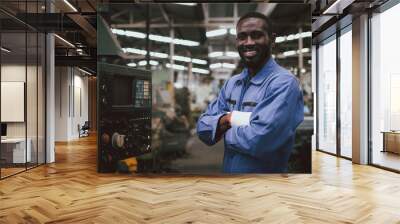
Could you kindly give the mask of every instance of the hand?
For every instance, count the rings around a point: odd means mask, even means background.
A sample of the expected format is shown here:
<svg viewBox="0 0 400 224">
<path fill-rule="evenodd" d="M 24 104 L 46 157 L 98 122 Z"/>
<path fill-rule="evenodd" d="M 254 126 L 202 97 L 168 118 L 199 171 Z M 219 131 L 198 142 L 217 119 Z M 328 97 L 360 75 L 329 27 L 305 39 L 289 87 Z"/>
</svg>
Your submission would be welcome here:
<svg viewBox="0 0 400 224">
<path fill-rule="evenodd" d="M 230 124 L 231 117 L 231 113 L 229 113 L 224 115 L 219 119 L 219 120 L 216 132 L 216 142 L 218 142 L 220 140 L 227 130 L 231 128 L 231 122 Z"/>
<path fill-rule="evenodd" d="M 220 118 L 219 122 L 219 126 L 222 127 L 227 127 L 225 128 L 229 129 L 231 125 L 231 115 L 233 114 L 229 113 L 224 115 Z"/>
</svg>

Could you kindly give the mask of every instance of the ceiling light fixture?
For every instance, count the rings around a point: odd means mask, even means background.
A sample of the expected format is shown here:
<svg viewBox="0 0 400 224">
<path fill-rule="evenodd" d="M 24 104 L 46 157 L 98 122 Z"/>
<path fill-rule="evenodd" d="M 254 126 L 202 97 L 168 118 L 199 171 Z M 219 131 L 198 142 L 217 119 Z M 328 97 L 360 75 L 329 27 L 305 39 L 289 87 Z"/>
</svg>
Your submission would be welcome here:
<svg viewBox="0 0 400 224">
<path fill-rule="evenodd" d="M 159 65 L 159 62 L 154 60 L 150 60 L 149 64 L 150 62 L 150 65 L 156 66 Z M 139 66 L 143 66 L 147 65 L 147 61 L 143 60 L 138 62 Z"/>
<path fill-rule="evenodd" d="M 172 58 L 173 60 L 185 62 L 191 62 L 191 58 L 182 56 L 174 55 Z"/>
<path fill-rule="evenodd" d="M 149 39 L 154 41 L 168 43 L 173 43 L 178 45 L 191 46 L 198 46 L 201 44 L 198 42 L 189 40 L 174 38 L 174 39 L 170 37 L 151 34 L 149 35 Z M 116 29 L 112 28 L 111 31 L 115 34 L 120 35 L 137 38 L 142 39 L 146 38 L 146 34 L 139 32 L 131 31 L 127 31 L 119 29 Z"/>
<path fill-rule="evenodd" d="M 301 50 L 294 50 L 286 51 L 282 53 L 277 55 L 276 57 L 280 58 L 284 58 L 288 56 L 293 56 L 300 53 L 300 52 L 305 53 L 311 52 L 310 51 L 310 49 L 308 48 L 304 48 L 300 51 Z"/>
<path fill-rule="evenodd" d="M 174 64 L 173 63 L 171 67 L 171 64 L 169 63 L 167 63 L 166 66 L 167 68 L 171 68 L 172 67 L 173 69 L 180 70 L 182 71 L 188 69 L 186 67 L 181 65 Z"/>
<path fill-rule="evenodd" d="M 182 71 L 187 70 L 187 67 L 186 67 L 182 65 L 173 64 L 172 66 L 170 65 L 172 64 L 168 63 L 166 65 L 167 68 L 171 68 L 171 67 L 176 70 L 178 70 Z M 192 71 L 193 73 L 208 74 L 210 73 L 210 71 L 205 69 L 198 68 L 194 68 L 193 66 Z"/>
<path fill-rule="evenodd" d="M 214 37 L 223 35 L 227 34 L 227 29 L 216 29 L 218 30 L 214 30 L 206 32 L 206 37 Z"/>
<path fill-rule="evenodd" d="M 205 60 L 195 58 L 191 58 L 183 56 L 175 55 L 173 58 L 173 60 L 186 62 L 191 62 L 195 64 L 200 64 L 204 65 L 207 64 L 207 61 Z M 122 48 L 123 52 L 128 53 L 138 54 L 142 55 L 146 55 L 148 51 L 134 48 Z M 150 56 L 160 58 L 168 58 L 169 56 L 168 54 L 164 53 L 156 52 L 152 52 L 151 50 L 150 55 Z"/>
<path fill-rule="evenodd" d="M 215 64 L 210 64 L 209 68 L 212 69 L 221 68 L 222 67 L 222 63 L 213 63 Z"/>
<path fill-rule="evenodd" d="M 234 69 L 236 68 L 236 65 L 235 64 L 227 63 L 222 63 L 222 66 L 223 68 Z"/>
<path fill-rule="evenodd" d="M 217 52 L 212 52 L 207 55 L 211 58 L 220 57 L 226 56 L 227 57 L 238 58 L 240 57 L 238 53 L 234 51 L 229 51 L 225 52 L 215 51 Z"/>
<path fill-rule="evenodd" d="M 196 3 L 173 3 L 176 4 L 187 6 L 195 6 L 198 4 Z"/>
<path fill-rule="evenodd" d="M 207 64 L 207 61 L 205 60 L 193 58 L 192 61 L 192 63 L 196 64 L 200 64 L 205 65 Z"/>
<path fill-rule="evenodd" d="M 225 55 L 229 57 L 238 58 L 239 56 L 240 55 L 236 52 L 232 51 L 228 51 L 224 53 L 226 54 Z"/>
<path fill-rule="evenodd" d="M 229 69 L 235 69 L 236 67 L 236 65 L 235 64 L 227 63 L 216 63 L 212 64 L 208 67 L 211 67 L 209 68 L 213 70 L 214 69 L 224 68 Z"/>
<path fill-rule="evenodd" d="M 68 5 L 73 11 L 78 12 L 78 11 L 68 0 L 64 0 L 64 3 Z"/>
<path fill-rule="evenodd" d="M 79 70 L 84 73 L 90 76 L 93 75 L 91 73 L 78 67 L 78 71 Z"/>
<path fill-rule="evenodd" d="M 156 52 L 150 52 L 150 56 L 161 58 L 167 58 L 170 56 L 168 54 Z"/>
<path fill-rule="evenodd" d="M 132 67 L 136 67 L 137 65 L 138 64 L 131 62 L 133 63 L 128 63 L 127 66 Z"/>
<path fill-rule="evenodd" d="M 299 39 L 300 37 L 303 38 L 310 37 L 312 36 L 312 32 L 310 31 L 306 32 L 304 32 L 295 34 L 291 34 L 287 36 L 282 36 L 276 37 L 275 42 L 276 43 L 280 43 L 285 41 L 289 41 Z"/>
<path fill-rule="evenodd" d="M 287 51 L 283 52 L 283 55 L 286 56 L 291 56 L 296 54 L 296 51 L 294 50 L 290 50 L 292 51 Z"/>
<path fill-rule="evenodd" d="M 210 58 L 223 56 L 224 53 L 219 51 L 215 51 L 217 52 L 212 52 L 207 55 L 210 57 Z"/>
<path fill-rule="evenodd" d="M 338 11 L 338 6 L 337 8 L 338 4 L 343 0 L 336 0 L 333 4 L 328 7 L 322 14 L 340 14 L 336 11 Z M 344 0 L 343 2 L 345 2 Z"/>
<path fill-rule="evenodd" d="M 211 72 L 209 70 L 197 68 L 192 68 L 192 72 L 197 73 L 204 74 L 208 74 Z"/>
<path fill-rule="evenodd" d="M 178 45 L 191 46 L 198 46 L 200 45 L 199 42 L 189 40 L 179 39 L 173 39 L 173 43 Z"/>
<path fill-rule="evenodd" d="M 53 35 L 68 45 L 74 48 L 75 48 L 75 45 L 74 45 L 65 39 L 60 36 L 56 34 Z"/>
</svg>

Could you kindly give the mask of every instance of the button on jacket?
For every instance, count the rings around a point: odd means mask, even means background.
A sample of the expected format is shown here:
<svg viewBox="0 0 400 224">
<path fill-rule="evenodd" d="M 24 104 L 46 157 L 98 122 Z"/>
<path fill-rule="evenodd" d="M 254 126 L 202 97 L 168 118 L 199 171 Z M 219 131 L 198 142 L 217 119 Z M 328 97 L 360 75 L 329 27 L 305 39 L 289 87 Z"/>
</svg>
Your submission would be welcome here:
<svg viewBox="0 0 400 224">
<path fill-rule="evenodd" d="M 288 160 L 294 144 L 295 129 L 304 120 L 303 96 L 297 78 L 288 71 L 280 66 L 271 58 L 255 76 L 251 78 L 246 67 L 240 74 L 234 76 L 225 82 L 217 98 L 210 103 L 207 109 L 200 117 L 197 124 L 197 133 L 200 139 L 208 145 L 212 145 L 216 143 L 215 136 L 219 119 L 225 114 L 234 110 L 238 111 L 251 112 L 250 121 L 250 125 L 238 126 L 233 126 L 225 133 L 224 140 L 225 147 L 223 165 L 223 171 L 227 173 L 278 173 L 287 172 L 287 168 Z"/>
</svg>

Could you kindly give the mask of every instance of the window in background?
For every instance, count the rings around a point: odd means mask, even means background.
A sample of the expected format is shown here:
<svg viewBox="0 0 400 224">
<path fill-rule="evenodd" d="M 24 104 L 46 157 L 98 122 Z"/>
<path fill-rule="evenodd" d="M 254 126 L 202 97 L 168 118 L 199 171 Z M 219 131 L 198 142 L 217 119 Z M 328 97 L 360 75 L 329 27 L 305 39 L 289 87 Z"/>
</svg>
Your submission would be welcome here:
<svg viewBox="0 0 400 224">
<path fill-rule="evenodd" d="M 318 125 L 318 149 L 324 151 L 336 154 L 336 115 L 336 54 L 336 37 L 335 35 L 319 45 L 318 52 Z"/>
<path fill-rule="evenodd" d="M 343 33 L 340 37 L 340 102 L 340 148 L 341 156 L 352 158 L 352 35 L 351 26 L 347 26 L 342 32 Z"/>
<path fill-rule="evenodd" d="M 400 170 L 400 156 L 396 150 L 400 148 L 400 105 L 399 101 L 400 91 L 400 70 L 398 56 L 398 52 L 400 52 L 400 45 L 398 40 L 398 36 L 400 32 L 400 27 L 397 25 L 400 20 L 400 3 L 391 8 L 381 13 L 374 14 L 371 20 L 371 32 L 372 36 L 371 51 L 371 64 L 372 68 L 371 79 L 371 115 L 372 159 L 372 163 L 378 165 L 393 169 Z"/>
</svg>

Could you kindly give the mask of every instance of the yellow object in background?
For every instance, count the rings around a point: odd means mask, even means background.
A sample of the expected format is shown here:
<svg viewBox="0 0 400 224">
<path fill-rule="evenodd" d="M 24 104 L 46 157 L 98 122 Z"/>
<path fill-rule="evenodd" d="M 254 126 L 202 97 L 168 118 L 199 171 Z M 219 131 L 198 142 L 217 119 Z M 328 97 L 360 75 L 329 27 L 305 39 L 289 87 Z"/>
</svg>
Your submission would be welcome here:
<svg viewBox="0 0 400 224">
<path fill-rule="evenodd" d="M 122 173 L 136 172 L 137 170 L 137 161 L 136 157 L 131 157 L 126 159 L 118 161 L 118 171 Z"/>
</svg>

